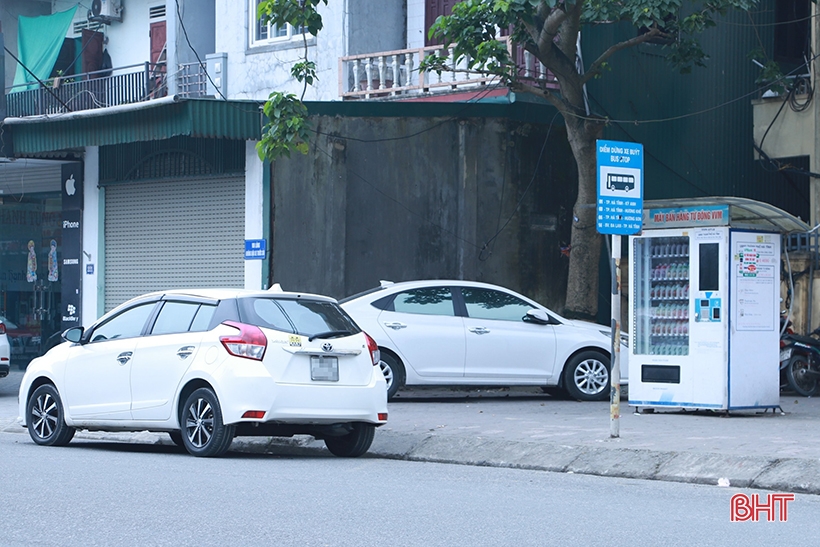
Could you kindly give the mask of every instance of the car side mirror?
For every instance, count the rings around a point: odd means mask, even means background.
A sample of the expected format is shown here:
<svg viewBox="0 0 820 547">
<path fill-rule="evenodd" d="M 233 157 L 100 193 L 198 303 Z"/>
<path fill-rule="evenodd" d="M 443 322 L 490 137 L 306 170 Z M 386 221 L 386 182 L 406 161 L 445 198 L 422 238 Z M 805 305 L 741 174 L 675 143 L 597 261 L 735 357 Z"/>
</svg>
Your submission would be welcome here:
<svg viewBox="0 0 820 547">
<path fill-rule="evenodd" d="M 70 342 L 76 343 L 80 342 L 84 333 L 84 327 L 73 327 L 66 330 L 62 333 L 62 338 Z"/>
<path fill-rule="evenodd" d="M 523 319 L 528 322 L 539 324 L 549 324 L 553 322 L 550 317 L 545 311 L 538 309 L 529 309 Z"/>
</svg>

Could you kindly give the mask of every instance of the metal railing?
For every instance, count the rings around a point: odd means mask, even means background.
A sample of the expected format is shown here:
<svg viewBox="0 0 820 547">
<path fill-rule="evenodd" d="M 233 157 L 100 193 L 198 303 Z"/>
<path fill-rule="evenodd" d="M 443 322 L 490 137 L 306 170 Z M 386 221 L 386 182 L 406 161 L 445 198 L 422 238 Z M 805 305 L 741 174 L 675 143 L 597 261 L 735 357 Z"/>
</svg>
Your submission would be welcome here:
<svg viewBox="0 0 820 547">
<path fill-rule="evenodd" d="M 203 97 L 207 95 L 207 76 L 206 69 L 199 62 L 179 64 L 179 70 L 177 74 L 178 96 L 189 98 Z"/>
<path fill-rule="evenodd" d="M 797 233 L 786 234 L 782 236 L 782 244 L 783 250 L 790 253 L 794 252 L 805 253 L 810 257 L 813 269 L 820 271 L 820 232 L 803 232 Z"/>
<path fill-rule="evenodd" d="M 6 89 L 7 117 L 21 117 L 61 113 L 93 109 L 140 102 L 167 95 L 166 63 L 147 63 L 47 79 L 35 89 L 19 89 L 30 84 L 13 86 Z"/>
<path fill-rule="evenodd" d="M 465 60 L 458 64 L 452 63 L 453 47 L 437 46 L 425 47 L 339 57 L 339 96 L 343 99 L 362 99 L 476 89 L 499 80 L 494 76 L 489 76 L 474 70 L 468 70 Z M 508 50 L 519 66 L 519 78 L 553 88 L 558 88 L 557 80 L 539 60 L 510 41 L 508 37 L 501 37 L 500 41 L 506 44 Z M 419 64 L 429 55 L 448 56 L 451 60 L 448 71 L 440 73 L 418 70 Z"/>
</svg>

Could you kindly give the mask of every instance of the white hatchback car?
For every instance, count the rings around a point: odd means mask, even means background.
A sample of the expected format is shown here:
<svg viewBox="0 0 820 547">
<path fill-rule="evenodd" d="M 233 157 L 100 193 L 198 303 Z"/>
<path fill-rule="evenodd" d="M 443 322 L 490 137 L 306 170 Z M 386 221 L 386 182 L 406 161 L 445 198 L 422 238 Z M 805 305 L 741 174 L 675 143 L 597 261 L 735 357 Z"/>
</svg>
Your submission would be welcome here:
<svg viewBox="0 0 820 547">
<path fill-rule="evenodd" d="M 324 441 L 331 454 L 352 457 L 363 455 L 372 443 L 375 428 L 387 421 L 386 387 L 375 342 L 330 298 L 309 294 L 231 289 L 217 290 L 195 289 L 152 293 L 130 300 L 103 316 L 89 328 L 75 327 L 62 333 L 66 341 L 30 363 L 21 382 L 19 397 L 20 422 L 38 445 L 66 445 L 78 429 L 110 431 L 153 431 L 169 433 L 172 440 L 196 456 L 219 456 L 228 450 L 234 436 L 289 436 L 306 433 Z"/>
<path fill-rule="evenodd" d="M 382 361 L 381 366 L 388 384 L 388 398 L 392 398 L 402 386 L 501 386 L 524 385 L 540 386 L 546 391 L 564 390 L 578 400 L 603 400 L 610 396 L 611 329 L 603 325 L 566 319 L 535 302 L 506 288 L 484 283 L 453 280 L 427 280 L 395 283 L 383 281 L 380 287 L 340 300 L 341 305 L 378 344 Z M 626 382 L 626 335 L 621 336 L 621 379 Z"/>
<path fill-rule="evenodd" d="M 6 326 L 0 319 L 0 378 L 8 376 L 10 369 L 10 358 L 11 354 L 10 349 L 10 345 L 6 331 Z"/>
</svg>

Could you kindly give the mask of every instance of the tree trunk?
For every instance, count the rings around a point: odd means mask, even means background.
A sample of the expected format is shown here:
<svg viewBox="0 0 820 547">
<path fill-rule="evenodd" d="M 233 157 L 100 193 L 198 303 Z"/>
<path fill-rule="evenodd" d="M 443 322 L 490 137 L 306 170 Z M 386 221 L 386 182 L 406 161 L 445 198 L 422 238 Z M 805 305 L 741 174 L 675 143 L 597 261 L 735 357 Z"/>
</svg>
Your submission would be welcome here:
<svg viewBox="0 0 820 547">
<path fill-rule="evenodd" d="M 596 141 L 602 133 L 603 123 L 587 120 L 583 120 L 573 116 L 565 116 L 568 139 L 576 161 L 578 172 L 578 196 L 574 206 L 569 267 L 566 299 L 564 313 L 568 318 L 595 319 L 598 307 L 599 267 L 601 238 L 596 229 L 597 164 Z"/>
</svg>

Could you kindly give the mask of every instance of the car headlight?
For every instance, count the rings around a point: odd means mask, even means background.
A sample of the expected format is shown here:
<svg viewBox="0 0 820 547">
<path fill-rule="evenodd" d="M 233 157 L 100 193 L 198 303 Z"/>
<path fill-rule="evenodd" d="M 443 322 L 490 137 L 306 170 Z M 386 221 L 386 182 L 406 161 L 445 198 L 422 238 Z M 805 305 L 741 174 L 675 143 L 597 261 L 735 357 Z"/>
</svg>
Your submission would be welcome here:
<svg viewBox="0 0 820 547">
<path fill-rule="evenodd" d="M 629 334 L 621 332 L 620 337 L 621 345 L 622 345 L 628 348 L 629 346 Z M 611 330 L 601 330 L 600 332 L 606 337 L 611 339 Z"/>
</svg>

